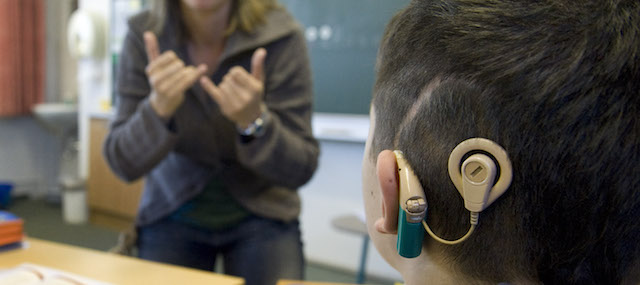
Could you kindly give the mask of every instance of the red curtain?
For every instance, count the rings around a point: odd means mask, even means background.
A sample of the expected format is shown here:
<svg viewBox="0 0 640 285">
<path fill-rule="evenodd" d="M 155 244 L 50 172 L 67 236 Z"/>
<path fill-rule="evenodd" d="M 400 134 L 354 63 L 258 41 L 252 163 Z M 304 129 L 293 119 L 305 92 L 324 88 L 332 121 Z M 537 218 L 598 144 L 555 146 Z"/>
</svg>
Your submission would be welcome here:
<svg viewBox="0 0 640 285">
<path fill-rule="evenodd" d="M 45 76 L 45 14 L 44 8 L 46 0 L 0 0 L 0 117 L 30 114 L 33 106 L 37 103 L 42 102 L 44 96 Z"/>
</svg>

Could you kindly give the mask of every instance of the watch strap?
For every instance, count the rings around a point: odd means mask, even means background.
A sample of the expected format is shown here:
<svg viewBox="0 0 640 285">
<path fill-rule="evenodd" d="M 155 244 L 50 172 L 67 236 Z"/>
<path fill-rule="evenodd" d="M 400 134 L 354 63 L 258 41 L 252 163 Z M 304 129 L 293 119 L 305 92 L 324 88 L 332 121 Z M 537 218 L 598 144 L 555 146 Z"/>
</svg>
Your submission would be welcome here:
<svg viewBox="0 0 640 285">
<path fill-rule="evenodd" d="M 249 137 L 251 136 L 256 137 L 262 135 L 264 132 L 264 125 L 266 121 L 268 112 L 264 109 L 263 111 L 259 117 L 251 123 L 245 128 L 236 127 L 237 131 L 241 136 L 245 136 Z"/>
</svg>

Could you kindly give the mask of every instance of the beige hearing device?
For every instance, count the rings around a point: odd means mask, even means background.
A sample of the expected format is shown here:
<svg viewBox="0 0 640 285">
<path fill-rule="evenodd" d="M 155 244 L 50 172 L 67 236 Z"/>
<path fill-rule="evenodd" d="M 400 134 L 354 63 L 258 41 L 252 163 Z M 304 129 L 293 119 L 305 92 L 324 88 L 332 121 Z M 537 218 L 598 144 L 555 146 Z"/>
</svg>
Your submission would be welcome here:
<svg viewBox="0 0 640 285">
<path fill-rule="evenodd" d="M 492 141 L 484 138 L 472 138 L 464 141 L 457 145 L 451 153 L 448 162 L 448 170 L 450 178 L 465 202 L 465 207 L 471 212 L 480 212 L 493 203 L 499 197 L 506 192 L 512 181 L 512 166 L 506 151 L 499 145 Z M 466 155 L 477 151 L 463 162 L 462 158 Z M 500 175 L 495 182 L 498 169 L 499 166 Z M 490 154 L 495 160 L 491 159 Z"/>
<path fill-rule="evenodd" d="M 427 207 L 426 198 L 422 187 L 418 179 L 409 165 L 401 151 L 395 149 L 394 153 L 396 157 L 398 175 L 399 179 L 399 204 L 398 227 L 397 250 L 400 255 L 407 258 L 411 258 L 419 256 L 421 252 L 424 233 L 422 223 L 426 217 Z"/>
<path fill-rule="evenodd" d="M 471 235 L 478 223 L 479 213 L 489 206 L 508 189 L 512 180 L 512 168 L 511 163 L 505 150 L 493 141 L 482 138 L 471 138 L 462 142 L 454 148 L 449 157 L 448 166 L 449 175 L 459 193 L 463 197 L 465 208 L 470 211 L 470 227 L 467 233 L 457 240 L 445 240 L 436 235 L 430 228 L 426 222 L 427 202 L 421 184 L 406 160 L 402 152 L 398 150 L 394 151 L 398 167 L 399 181 L 399 205 L 397 250 L 400 255 L 408 258 L 417 257 L 420 253 L 422 246 L 423 233 L 421 228 L 415 226 L 420 222 L 429 235 L 437 241 L 449 245 L 461 243 Z"/>
</svg>

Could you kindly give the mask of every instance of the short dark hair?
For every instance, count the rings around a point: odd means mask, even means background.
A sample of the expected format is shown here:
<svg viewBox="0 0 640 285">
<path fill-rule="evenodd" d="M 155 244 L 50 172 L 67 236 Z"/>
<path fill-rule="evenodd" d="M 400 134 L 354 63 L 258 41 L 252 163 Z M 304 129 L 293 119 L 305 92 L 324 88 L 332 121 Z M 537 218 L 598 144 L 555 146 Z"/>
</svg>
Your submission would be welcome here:
<svg viewBox="0 0 640 285">
<path fill-rule="evenodd" d="M 373 102 L 376 116 L 370 159 L 384 149 L 401 149 L 423 184 L 429 205 L 427 222 L 442 238 L 455 239 L 465 234 L 469 226 L 468 213 L 447 172 L 447 160 L 452 149 L 466 138 L 479 137 L 491 139 L 507 150 L 513 165 L 514 175 L 512 185 L 504 195 L 480 214 L 480 224 L 470 239 L 456 246 L 442 245 L 426 237 L 425 242 L 428 250 L 440 251 L 455 268 L 470 278 L 495 282 L 514 280 L 538 280 L 546 284 L 618 284 L 630 275 L 640 256 L 640 41 L 640 2 L 635 0 L 527 1 L 503 0 L 414 0 L 389 23 L 380 48 Z M 422 103 L 425 87 L 438 81 L 429 99 Z M 400 127 L 413 107 L 416 116 Z"/>
</svg>

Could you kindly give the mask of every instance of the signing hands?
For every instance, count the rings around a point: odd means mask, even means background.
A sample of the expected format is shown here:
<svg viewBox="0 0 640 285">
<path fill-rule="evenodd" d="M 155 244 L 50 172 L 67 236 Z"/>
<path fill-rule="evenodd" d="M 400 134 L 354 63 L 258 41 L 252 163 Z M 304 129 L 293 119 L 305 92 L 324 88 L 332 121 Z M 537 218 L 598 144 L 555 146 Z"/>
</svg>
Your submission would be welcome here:
<svg viewBox="0 0 640 285">
<path fill-rule="evenodd" d="M 160 54 L 156 36 L 151 32 L 144 32 L 144 39 L 149 63 L 146 70 L 152 89 L 150 101 L 152 107 L 160 117 L 167 119 L 171 117 L 184 100 L 184 92 L 199 79 L 204 89 L 218 104 L 223 115 L 240 127 L 245 128 L 260 116 L 265 106 L 263 101 L 264 87 L 264 62 L 267 54 L 264 48 L 257 49 L 252 56 L 251 65 L 251 74 L 243 68 L 238 66 L 231 68 L 217 87 L 205 74 L 207 69 L 206 65 L 192 66 L 186 66 L 172 50 Z"/>
<path fill-rule="evenodd" d="M 199 78 L 204 75 L 207 69 L 206 65 L 192 66 L 185 66 L 184 62 L 172 51 L 166 51 L 160 55 L 157 37 L 151 32 L 145 32 L 143 36 L 146 50 L 149 62 L 145 70 L 152 88 L 152 92 L 150 96 L 150 103 L 155 112 L 162 118 L 167 119 L 171 117 L 184 100 L 184 92 Z"/>
<path fill-rule="evenodd" d="M 203 87 L 218 104 L 223 114 L 241 128 L 246 128 L 261 115 L 262 111 L 266 108 L 263 103 L 264 83 L 264 61 L 267 55 L 265 48 L 259 48 L 254 53 L 251 60 L 251 73 L 248 73 L 244 68 L 237 66 L 232 68 L 223 78 L 222 82 L 217 86 L 206 76 L 200 77 L 200 82 Z"/>
</svg>

